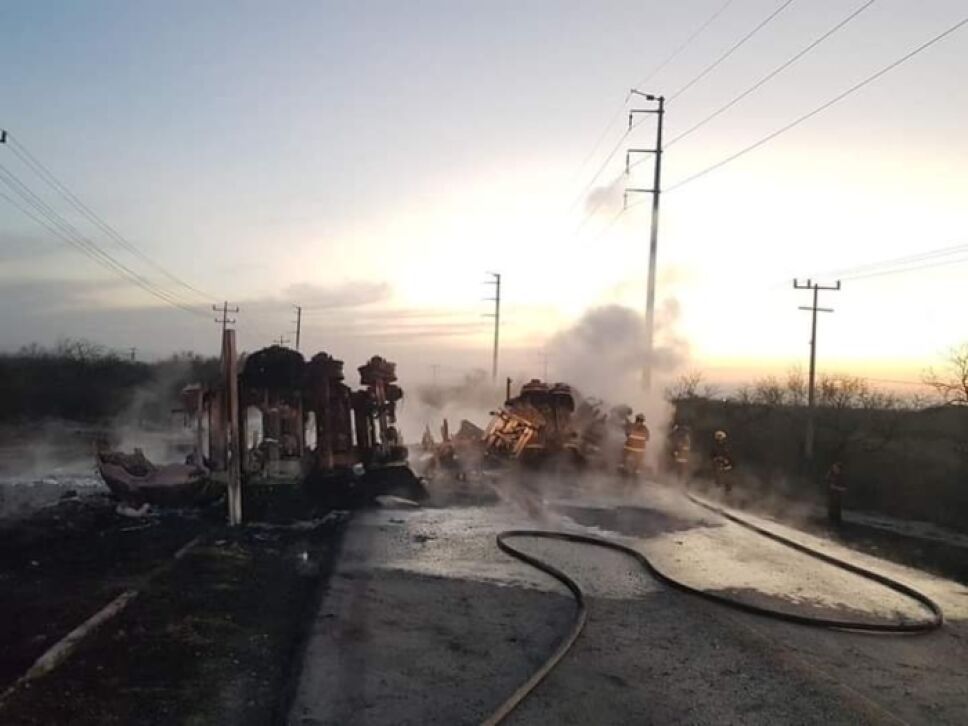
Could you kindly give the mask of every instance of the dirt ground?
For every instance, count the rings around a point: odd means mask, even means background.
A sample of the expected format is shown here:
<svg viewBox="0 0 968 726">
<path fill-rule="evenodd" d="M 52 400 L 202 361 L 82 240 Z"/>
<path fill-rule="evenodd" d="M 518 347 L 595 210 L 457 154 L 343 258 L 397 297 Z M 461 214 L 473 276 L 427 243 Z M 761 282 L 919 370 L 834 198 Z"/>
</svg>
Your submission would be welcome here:
<svg viewBox="0 0 968 726">
<path fill-rule="evenodd" d="M 63 503 L 25 521 L 7 522 L 0 532 L 0 571 L 6 596 L 0 601 L 0 690 L 5 689 L 45 650 L 124 590 L 135 589 L 140 593 L 124 611 L 87 637 L 73 654 L 53 672 L 17 687 L 0 707 L 0 722 L 7 724 L 260 724 L 281 722 L 289 700 L 305 624 L 314 609 L 339 546 L 340 517 L 293 526 L 263 525 L 234 530 L 222 525 L 220 511 L 203 515 L 178 512 L 136 520 L 116 514 L 115 504 L 106 498 Z M 174 552 L 198 537 L 180 560 L 173 560 Z"/>
</svg>

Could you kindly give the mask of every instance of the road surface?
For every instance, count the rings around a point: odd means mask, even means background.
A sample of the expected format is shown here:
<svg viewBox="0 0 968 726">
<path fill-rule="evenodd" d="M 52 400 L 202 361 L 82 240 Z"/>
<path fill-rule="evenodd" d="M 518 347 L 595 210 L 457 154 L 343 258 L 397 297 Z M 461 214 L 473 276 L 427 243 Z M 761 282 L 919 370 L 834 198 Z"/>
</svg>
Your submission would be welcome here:
<svg viewBox="0 0 968 726">
<path fill-rule="evenodd" d="M 663 571 L 689 584 L 797 612 L 890 621 L 926 617 L 918 605 L 886 589 L 792 551 L 696 506 L 675 491 L 647 484 L 633 495 L 518 496 L 486 506 L 368 511 L 356 517 L 348 530 L 339 563 L 312 628 L 289 721 L 294 724 L 473 724 L 488 716 L 551 652 L 572 621 L 575 605 L 566 590 L 550 577 L 504 555 L 494 546 L 494 534 L 508 528 L 539 528 L 581 532 L 614 539 L 641 550 Z M 749 517 L 777 532 L 888 575 L 920 589 L 943 605 L 948 621 L 941 631 L 915 636 L 870 635 L 803 627 L 732 611 L 669 589 L 652 579 L 629 556 L 595 547 L 541 540 L 515 541 L 576 579 L 589 596 L 589 625 L 565 660 L 507 720 L 512 724 L 625 724 L 630 723 L 747 724 L 966 723 L 968 711 L 968 589 L 957 583 L 855 552 L 772 521 Z"/>
</svg>

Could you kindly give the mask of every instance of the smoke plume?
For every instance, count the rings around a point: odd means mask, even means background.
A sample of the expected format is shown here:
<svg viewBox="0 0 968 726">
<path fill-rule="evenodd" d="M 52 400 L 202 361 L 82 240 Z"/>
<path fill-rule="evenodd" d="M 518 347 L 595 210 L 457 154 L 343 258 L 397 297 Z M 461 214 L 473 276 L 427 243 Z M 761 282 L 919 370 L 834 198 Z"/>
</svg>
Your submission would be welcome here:
<svg viewBox="0 0 968 726">
<path fill-rule="evenodd" d="M 547 348 L 555 363 L 558 378 L 569 383 L 588 395 L 593 395 L 612 402 L 644 403 L 641 386 L 642 373 L 648 357 L 645 344 L 645 316 L 629 308 L 617 304 L 590 309 L 570 327 L 555 334 L 549 342 Z M 655 344 L 652 353 L 653 384 L 671 376 L 688 358 L 688 345 L 673 329 L 678 317 L 678 302 L 671 300 L 662 305 L 656 316 Z"/>
</svg>

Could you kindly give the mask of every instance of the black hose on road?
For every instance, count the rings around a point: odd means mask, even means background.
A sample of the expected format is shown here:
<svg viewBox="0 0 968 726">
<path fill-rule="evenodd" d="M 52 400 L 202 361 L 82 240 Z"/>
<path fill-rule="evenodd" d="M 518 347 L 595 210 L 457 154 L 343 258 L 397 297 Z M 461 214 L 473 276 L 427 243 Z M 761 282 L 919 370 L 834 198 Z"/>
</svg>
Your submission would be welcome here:
<svg viewBox="0 0 968 726">
<path fill-rule="evenodd" d="M 806 626 L 851 630 L 885 634 L 924 633 L 940 628 L 944 621 L 943 611 L 935 601 L 911 587 L 891 578 L 817 550 L 768 530 L 687 493 L 687 498 L 694 503 L 752 531 L 809 556 L 880 584 L 914 600 L 931 612 L 930 620 L 893 623 L 878 623 L 803 615 L 764 607 L 687 585 L 667 575 L 653 565 L 643 553 L 628 546 L 606 539 L 580 534 L 540 530 L 507 530 L 496 535 L 497 546 L 506 553 L 552 576 L 564 584 L 574 596 L 577 606 L 576 616 L 570 631 L 552 655 L 490 716 L 483 722 L 484 726 L 494 726 L 500 723 L 521 703 L 560 662 L 581 634 L 587 619 L 587 610 L 583 591 L 573 579 L 557 568 L 512 546 L 507 540 L 518 538 L 540 538 L 598 546 L 617 551 L 635 558 L 650 575 L 674 589 L 740 611 Z"/>
</svg>

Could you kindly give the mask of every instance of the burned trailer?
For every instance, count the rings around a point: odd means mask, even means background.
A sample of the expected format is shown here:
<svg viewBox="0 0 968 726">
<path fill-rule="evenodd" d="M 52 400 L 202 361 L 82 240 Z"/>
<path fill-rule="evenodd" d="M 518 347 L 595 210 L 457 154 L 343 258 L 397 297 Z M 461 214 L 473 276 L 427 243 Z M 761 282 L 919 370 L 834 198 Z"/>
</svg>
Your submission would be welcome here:
<svg viewBox="0 0 968 726">
<path fill-rule="evenodd" d="M 403 397 L 403 390 L 396 384 L 396 364 L 374 355 L 366 364 L 358 368 L 363 388 L 352 394 L 352 401 L 357 442 L 357 458 L 365 465 L 384 465 L 405 462 L 408 454 L 396 427 L 396 405 Z"/>
<path fill-rule="evenodd" d="M 407 452 L 396 427 L 396 404 L 404 395 L 397 384 L 396 365 L 376 355 L 359 368 L 363 388 L 355 391 L 344 382 L 344 362 L 320 351 L 307 362 L 299 352 L 276 344 L 239 359 L 239 373 L 225 376 L 235 385 L 204 386 L 199 384 L 186 387 L 182 393 L 184 409 L 195 422 L 195 449 L 189 457 L 189 463 L 204 461 L 222 479 L 229 468 L 231 443 L 238 441 L 239 478 L 244 486 L 274 487 L 301 486 L 310 498 L 334 507 L 360 505 L 381 494 L 397 494 L 412 499 L 424 499 L 427 491 L 407 465 Z M 231 393 L 237 393 L 238 408 L 229 416 Z"/>
<path fill-rule="evenodd" d="M 314 454 L 314 466 L 317 471 L 331 472 L 348 470 L 358 461 L 354 444 L 352 390 L 344 383 L 343 362 L 324 352 L 315 355 L 306 366 L 304 393 L 307 410 L 307 432 L 312 434 L 311 448 Z"/>
<path fill-rule="evenodd" d="M 305 471 L 303 460 L 305 448 L 304 393 L 303 388 L 306 364 L 300 352 L 274 344 L 245 357 L 239 379 L 239 395 L 240 407 L 239 436 L 241 447 L 242 473 L 249 477 L 259 477 L 269 480 L 301 477 Z"/>
</svg>

